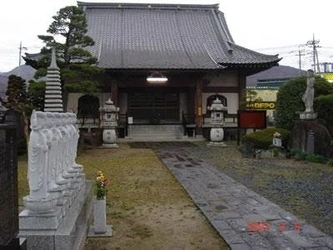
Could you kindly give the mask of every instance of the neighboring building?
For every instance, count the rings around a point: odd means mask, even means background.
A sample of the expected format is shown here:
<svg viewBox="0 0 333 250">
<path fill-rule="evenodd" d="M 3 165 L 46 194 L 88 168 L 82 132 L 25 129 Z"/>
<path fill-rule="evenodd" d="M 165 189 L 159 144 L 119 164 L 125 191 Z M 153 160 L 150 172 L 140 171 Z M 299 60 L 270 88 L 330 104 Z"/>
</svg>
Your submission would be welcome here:
<svg viewBox="0 0 333 250">
<path fill-rule="evenodd" d="M 22 57 L 26 62 L 27 65 L 29 65 L 34 68 L 38 68 L 38 66 L 37 61 L 43 58 L 43 55 L 40 53 L 25 53 L 25 56 L 22 56 Z"/>
<path fill-rule="evenodd" d="M 120 114 L 133 117 L 134 124 L 152 122 L 157 117 L 160 123 L 168 123 L 181 124 L 183 117 L 193 117 L 193 122 L 197 128 L 201 128 L 207 115 L 207 109 L 216 94 L 220 95 L 227 105 L 229 114 L 236 114 L 242 102 L 240 97 L 246 86 L 246 76 L 262 71 L 278 64 L 278 56 L 265 55 L 245 48 L 235 44 L 229 31 L 223 13 L 218 9 L 218 5 L 145 4 L 113 3 L 99 3 L 77 2 L 85 10 L 88 26 L 88 34 L 95 40 L 95 45 L 91 50 L 92 54 L 98 58 L 98 66 L 106 69 L 106 74 L 103 80 L 104 92 L 96 98 L 77 93 L 70 93 L 66 109 L 78 112 L 78 116 L 86 116 L 90 113 L 96 114 L 100 106 L 104 104 L 110 94 L 115 104 L 120 107 Z M 167 78 L 167 82 L 147 82 L 149 76 L 162 76 Z"/>
<path fill-rule="evenodd" d="M 272 88 L 272 89 L 280 87 L 281 85 L 291 78 L 296 77 L 303 75 L 306 75 L 306 71 L 298 69 L 293 67 L 280 65 L 281 66 L 275 66 L 271 68 L 255 74 L 251 75 L 246 78 L 246 86 L 248 87 L 261 88 Z"/>
<path fill-rule="evenodd" d="M 291 78 L 298 77 L 302 75 L 306 75 L 306 71 L 301 70 L 288 66 L 275 66 L 267 70 L 257 73 L 246 78 L 247 90 L 253 90 L 257 93 L 256 98 L 261 101 L 255 101 L 247 104 L 247 108 L 252 109 L 267 110 L 267 114 L 271 121 L 273 120 L 275 108 L 276 100 L 277 93 L 280 86 Z"/>
<path fill-rule="evenodd" d="M 322 73 L 319 73 L 322 77 L 326 79 L 328 82 L 333 83 L 333 73 L 331 72 L 326 72 Z"/>
<path fill-rule="evenodd" d="M 324 62 L 319 65 L 319 68 L 320 72 L 318 74 L 322 76 L 324 78 L 331 83 L 333 83 L 333 62 Z"/>
</svg>

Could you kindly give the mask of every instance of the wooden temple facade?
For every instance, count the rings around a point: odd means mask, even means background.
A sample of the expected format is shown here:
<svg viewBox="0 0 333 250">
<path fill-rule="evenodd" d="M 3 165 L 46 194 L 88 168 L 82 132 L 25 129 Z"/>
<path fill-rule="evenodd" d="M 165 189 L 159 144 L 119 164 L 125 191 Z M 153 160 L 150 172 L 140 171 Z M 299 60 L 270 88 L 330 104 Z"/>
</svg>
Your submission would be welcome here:
<svg viewBox="0 0 333 250">
<path fill-rule="evenodd" d="M 76 111 L 79 117 L 89 120 L 93 119 L 95 124 L 98 117 L 98 107 L 103 106 L 109 96 L 120 109 L 120 117 L 133 117 L 133 124 L 154 123 L 174 124 L 191 123 L 200 129 L 204 124 L 208 114 L 207 108 L 218 94 L 227 107 L 229 116 L 235 115 L 244 102 L 242 100 L 243 92 L 246 87 L 246 76 L 262 71 L 278 64 L 279 59 L 277 55 L 266 55 L 248 49 L 235 44 L 227 26 L 223 13 L 218 9 L 218 5 L 143 4 L 115 3 L 100 3 L 78 2 L 79 6 L 85 10 L 88 26 L 88 35 L 94 39 L 95 45 L 91 49 L 91 53 L 98 58 L 98 66 L 105 69 L 105 75 L 101 83 L 102 92 L 95 97 L 84 96 L 80 93 L 70 93 L 66 109 Z M 166 81 L 162 82 L 154 81 L 147 81 L 147 77 L 165 77 Z"/>
</svg>

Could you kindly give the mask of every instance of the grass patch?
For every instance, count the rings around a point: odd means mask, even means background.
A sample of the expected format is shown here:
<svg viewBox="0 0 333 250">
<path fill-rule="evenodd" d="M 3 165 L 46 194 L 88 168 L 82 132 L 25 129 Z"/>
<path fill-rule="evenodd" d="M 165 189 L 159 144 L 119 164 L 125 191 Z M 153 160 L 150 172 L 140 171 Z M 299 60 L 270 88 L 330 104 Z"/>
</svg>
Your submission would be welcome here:
<svg viewBox="0 0 333 250">
<path fill-rule="evenodd" d="M 102 170 L 109 180 L 107 198 L 107 223 L 113 225 L 113 237 L 108 239 L 90 238 L 86 240 L 85 250 L 118 249 L 211 249 L 229 249 L 227 245 L 200 212 L 179 183 L 162 163 L 153 151 L 149 149 L 134 149 L 125 144 L 120 144 L 120 149 L 93 149 L 80 152 L 77 162 L 83 164 L 85 174 L 87 179 L 93 179 L 97 171 Z M 27 178 L 27 158 L 22 156 L 19 160 L 19 200 L 22 205 L 22 197 L 29 193 Z M 204 245 L 200 240 L 203 236 L 207 240 Z M 190 242 L 194 245 L 189 248 Z"/>
</svg>

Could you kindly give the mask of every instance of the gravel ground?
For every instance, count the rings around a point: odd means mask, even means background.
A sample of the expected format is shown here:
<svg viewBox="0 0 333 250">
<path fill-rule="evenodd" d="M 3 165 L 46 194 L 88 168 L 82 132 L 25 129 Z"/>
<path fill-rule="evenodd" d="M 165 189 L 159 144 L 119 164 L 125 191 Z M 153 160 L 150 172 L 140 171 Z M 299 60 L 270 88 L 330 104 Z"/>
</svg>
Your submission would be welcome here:
<svg viewBox="0 0 333 250">
<path fill-rule="evenodd" d="M 156 149 L 162 147 L 169 148 L 173 150 L 178 147 L 184 149 L 196 159 L 202 159 L 244 185 L 288 211 L 327 234 L 333 236 L 333 167 L 324 164 L 310 163 L 288 159 L 282 156 L 273 158 L 257 159 L 243 158 L 235 142 L 227 142 L 228 146 L 223 148 L 213 147 L 207 147 L 207 142 L 198 142 L 194 144 L 188 143 L 162 142 L 157 143 L 131 143 L 130 147 L 147 148 Z"/>
<path fill-rule="evenodd" d="M 192 153 L 193 157 L 202 159 L 214 166 L 237 181 L 280 206 L 286 210 L 294 214 L 299 218 L 314 226 L 329 235 L 333 235 L 333 167 L 322 164 L 301 162 L 281 157 L 276 158 L 256 159 L 243 158 L 237 148 L 237 144 L 233 143 L 224 148 L 207 147 L 205 143 L 196 143 L 197 147 L 188 148 L 189 153 Z"/>
</svg>

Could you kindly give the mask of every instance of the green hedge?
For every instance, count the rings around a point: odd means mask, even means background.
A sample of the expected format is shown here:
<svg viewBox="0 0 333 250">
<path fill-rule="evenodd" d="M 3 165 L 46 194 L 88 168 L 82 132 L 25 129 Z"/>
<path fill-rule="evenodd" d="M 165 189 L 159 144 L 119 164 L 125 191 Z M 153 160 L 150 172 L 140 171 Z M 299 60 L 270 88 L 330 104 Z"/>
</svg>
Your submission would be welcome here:
<svg viewBox="0 0 333 250">
<path fill-rule="evenodd" d="M 273 128 L 268 128 L 258 131 L 244 135 L 241 139 L 241 142 L 255 149 L 268 149 L 272 145 L 273 135 L 276 131 L 277 132 L 281 134 L 282 143 L 282 147 L 288 144 L 289 139 L 290 135 L 290 131 L 283 129 L 279 128 L 275 128 L 271 127 Z"/>
<path fill-rule="evenodd" d="M 277 127 L 292 130 L 294 126 L 294 122 L 299 119 L 299 114 L 296 112 L 303 112 L 305 109 L 304 104 L 302 100 L 302 96 L 306 89 L 306 84 L 307 78 L 304 76 L 301 77 L 293 78 L 289 80 L 280 87 L 277 95 L 276 106 L 276 110 L 277 118 L 276 116 Z M 333 94 L 333 85 L 323 78 L 316 76 L 315 79 L 314 91 L 315 97 L 323 95 L 329 95 Z M 319 110 L 315 108 L 315 113 Z"/>
<path fill-rule="evenodd" d="M 333 132 L 333 94 L 329 95 L 325 95 L 315 98 L 314 103 L 314 108 L 315 110 L 318 114 L 318 118 L 321 119 L 325 120 L 326 126 L 330 131 L 332 134 Z"/>
</svg>

